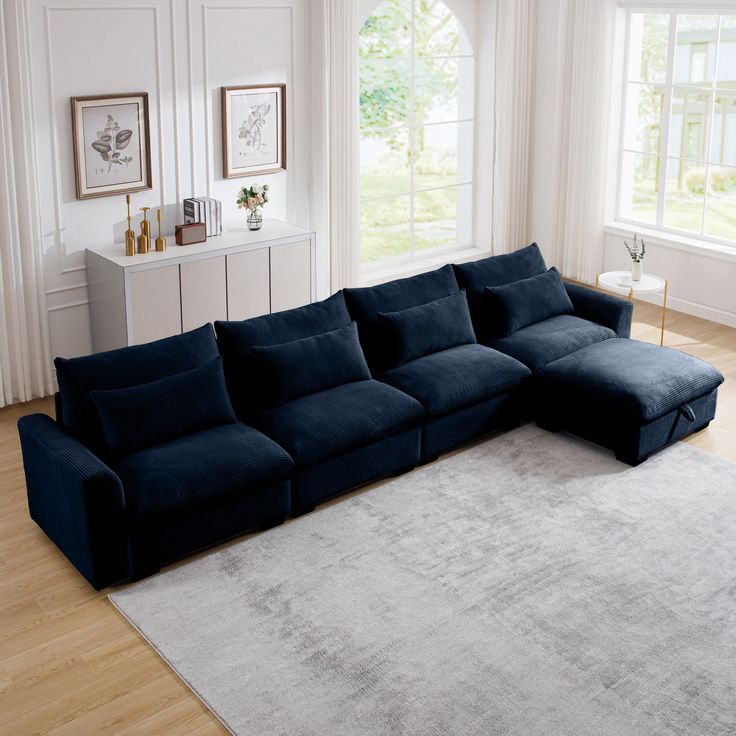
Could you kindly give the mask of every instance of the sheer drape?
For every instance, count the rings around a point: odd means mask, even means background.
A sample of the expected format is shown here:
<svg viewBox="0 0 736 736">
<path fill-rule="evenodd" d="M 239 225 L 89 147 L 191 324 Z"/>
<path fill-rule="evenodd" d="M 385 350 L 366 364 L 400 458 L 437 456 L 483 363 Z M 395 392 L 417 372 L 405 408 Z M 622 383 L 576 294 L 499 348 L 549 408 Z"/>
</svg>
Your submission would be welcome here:
<svg viewBox="0 0 736 736">
<path fill-rule="evenodd" d="M 602 263 L 606 214 L 605 206 L 612 85 L 611 69 L 616 25 L 616 0 L 568 0 L 564 65 L 564 83 L 561 100 L 563 124 L 560 151 L 560 168 L 550 179 L 550 185 L 559 188 L 559 207 L 557 237 L 557 251 L 561 270 L 564 275 L 588 283 L 592 282 Z"/>
<path fill-rule="evenodd" d="M 30 103 L 32 92 L 27 51 L 18 41 L 26 35 L 22 32 L 26 22 L 24 6 L 19 0 L 5 0 L 0 5 L 0 406 L 53 393 L 54 385 L 50 356 L 41 247 L 39 200 L 36 180 Z"/>
<path fill-rule="evenodd" d="M 312 4 L 312 62 L 314 66 L 314 78 L 312 126 L 315 132 L 313 143 L 313 174 L 315 185 L 310 192 L 317 221 L 315 225 L 328 249 L 330 278 L 329 293 L 357 284 L 359 279 L 359 188 L 358 121 L 358 83 L 357 79 L 358 39 L 356 0 L 319 0 Z"/>
<path fill-rule="evenodd" d="M 494 254 L 511 251 L 528 244 L 528 212 L 534 69 L 536 0 L 498 0 L 496 26 L 493 177 L 493 203 L 492 248 Z"/>
</svg>

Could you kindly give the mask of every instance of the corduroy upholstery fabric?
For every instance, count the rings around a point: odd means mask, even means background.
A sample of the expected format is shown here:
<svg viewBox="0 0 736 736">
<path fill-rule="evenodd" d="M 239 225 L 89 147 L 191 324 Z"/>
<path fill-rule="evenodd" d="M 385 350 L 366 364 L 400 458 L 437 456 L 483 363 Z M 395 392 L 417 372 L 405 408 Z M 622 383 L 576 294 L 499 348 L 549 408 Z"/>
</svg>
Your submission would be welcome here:
<svg viewBox="0 0 736 736">
<path fill-rule="evenodd" d="M 349 490 L 385 477 L 409 471 L 418 464 L 420 449 L 420 427 L 415 427 L 397 433 L 367 446 L 350 451 L 306 468 L 297 468 L 292 479 L 292 514 L 298 515 L 320 503 Z"/>
<path fill-rule="evenodd" d="M 601 292 L 576 284 L 565 282 L 564 286 L 572 302 L 575 316 L 594 322 L 612 329 L 620 338 L 629 338 L 631 333 L 631 327 L 633 312 L 633 304 L 627 300 Z"/>
<path fill-rule="evenodd" d="M 709 394 L 724 381 L 722 374 L 708 363 L 688 354 L 648 343 L 619 338 L 584 348 L 547 366 L 537 374 L 541 401 L 547 406 L 553 403 L 561 409 L 568 405 L 592 406 L 601 418 L 616 416 L 641 425 L 652 421 L 699 397 Z"/>
<path fill-rule="evenodd" d="M 103 391 L 92 391 L 91 396 L 99 414 L 107 448 L 117 455 L 125 455 L 150 446 L 212 427 L 234 423 L 236 420 L 226 388 L 221 358 L 217 356 L 214 360 L 202 366 L 139 386 Z"/>
<path fill-rule="evenodd" d="M 709 393 L 694 399 L 648 423 L 633 422 L 623 417 L 598 412 L 596 407 L 576 404 L 563 411 L 554 403 L 538 404 L 537 425 L 550 431 L 563 430 L 614 451 L 617 459 L 634 467 L 646 460 L 649 456 L 670 444 L 706 427 L 715 416 L 717 399 L 717 388 Z"/>
<path fill-rule="evenodd" d="M 239 423 L 235 423 L 205 430 L 145 449 L 113 463 L 112 467 L 123 483 L 128 518 L 139 520 L 160 519 L 183 510 L 218 502 L 229 495 L 248 492 L 249 487 L 283 478 L 291 471 L 293 464 L 287 453 L 274 442 L 253 428 Z"/>
<path fill-rule="evenodd" d="M 413 397 L 421 403 L 429 417 L 447 414 L 515 389 L 531 375 L 529 369 L 513 358 L 481 345 L 473 344 L 459 346 L 419 358 L 382 374 L 380 380 Z"/>
<path fill-rule="evenodd" d="M 420 357 L 461 345 L 476 343 L 464 290 L 446 297 L 425 304 L 399 311 L 378 313 L 379 322 L 386 334 L 388 345 L 387 352 L 393 353 L 389 363 L 398 366 Z"/>
<path fill-rule="evenodd" d="M 99 449 L 104 445 L 99 417 L 91 397 L 91 391 L 125 388 L 150 382 L 204 365 L 217 357 L 218 353 L 214 332 L 211 323 L 200 328 L 178 335 L 148 343 L 71 359 L 55 358 L 55 364 L 61 399 L 64 426 L 93 449 Z"/>
<path fill-rule="evenodd" d="M 457 293 L 459 289 L 452 267 L 448 265 L 439 269 L 407 278 L 392 281 L 375 286 L 344 289 L 345 301 L 351 316 L 357 323 L 362 346 L 372 373 L 375 376 L 395 366 L 390 345 L 390 339 L 385 326 L 378 317 L 379 312 L 395 312 L 431 302 Z"/>
<path fill-rule="evenodd" d="M 496 314 L 500 337 L 509 336 L 524 327 L 538 323 L 555 316 L 574 313 L 573 306 L 557 270 L 554 266 L 545 273 L 499 286 L 486 288 L 489 309 Z"/>
<path fill-rule="evenodd" d="M 21 418 L 18 423 L 23 458 L 30 515 L 70 561 L 97 590 L 126 578 L 132 573 L 128 540 L 124 522 L 125 499 L 121 482 L 117 475 L 84 445 L 46 414 L 33 414 Z"/>
<path fill-rule="evenodd" d="M 548 364 L 587 346 L 614 338 L 617 334 L 609 328 L 572 315 L 561 315 L 521 329 L 508 337 L 488 340 L 485 345 L 515 358 L 535 372 Z"/>
<path fill-rule="evenodd" d="M 261 390 L 267 394 L 269 408 L 279 406 L 293 399 L 351 382 L 370 379 L 371 375 L 361 347 L 355 322 L 349 325 L 324 333 L 277 345 L 252 347 L 252 354 L 255 364 L 259 363 L 264 379 Z"/>
<path fill-rule="evenodd" d="M 351 319 L 346 308 L 342 293 L 338 292 L 327 299 L 301 307 L 241 321 L 216 321 L 215 326 L 218 346 L 224 362 L 226 382 L 236 414 L 239 418 L 246 418 L 268 407 L 268 396 L 264 396 L 262 386 L 269 376 L 264 376 L 259 362 L 253 360 L 252 350 L 253 346 L 270 346 L 286 343 L 324 333 L 349 325 Z"/>
<path fill-rule="evenodd" d="M 428 418 L 422 427 L 421 462 L 425 463 L 434 460 L 440 455 L 463 445 L 487 433 L 516 426 L 522 422 L 524 390 L 526 384 L 522 384 L 519 388 L 446 415 Z"/>
<path fill-rule="evenodd" d="M 547 268 L 540 250 L 535 242 L 514 252 L 460 264 L 452 264 L 459 287 L 466 291 L 472 320 L 478 341 L 482 342 L 492 336 L 497 337 L 497 327 L 492 313 L 489 309 L 485 291 L 486 287 L 499 286 L 544 273 Z"/>
<path fill-rule="evenodd" d="M 260 414 L 255 420 L 255 425 L 289 452 L 298 466 L 312 465 L 327 459 L 376 442 L 405 429 L 418 425 L 425 415 L 422 406 L 409 396 L 381 382 L 367 380 L 340 386 L 296 399 L 282 406 Z"/>
<path fill-rule="evenodd" d="M 139 520 L 131 525 L 131 553 L 137 574 L 151 574 L 159 569 L 161 565 L 256 528 L 266 528 L 281 523 L 291 508 L 290 478 L 286 477 L 249 487 L 247 491 L 217 498 L 215 502 L 179 511 L 158 519 Z"/>
</svg>

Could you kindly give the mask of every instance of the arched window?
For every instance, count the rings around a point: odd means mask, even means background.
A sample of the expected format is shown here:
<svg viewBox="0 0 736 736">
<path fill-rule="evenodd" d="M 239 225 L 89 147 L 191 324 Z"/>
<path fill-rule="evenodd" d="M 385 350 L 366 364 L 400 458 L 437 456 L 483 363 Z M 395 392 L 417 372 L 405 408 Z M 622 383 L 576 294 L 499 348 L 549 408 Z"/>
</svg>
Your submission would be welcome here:
<svg viewBox="0 0 736 736">
<path fill-rule="evenodd" d="M 383 0 L 365 22 L 359 34 L 361 262 L 365 268 L 387 259 L 408 260 L 442 249 L 451 249 L 470 245 L 472 229 L 474 109 L 474 59 L 472 47 L 455 13 L 441 0 Z"/>
</svg>

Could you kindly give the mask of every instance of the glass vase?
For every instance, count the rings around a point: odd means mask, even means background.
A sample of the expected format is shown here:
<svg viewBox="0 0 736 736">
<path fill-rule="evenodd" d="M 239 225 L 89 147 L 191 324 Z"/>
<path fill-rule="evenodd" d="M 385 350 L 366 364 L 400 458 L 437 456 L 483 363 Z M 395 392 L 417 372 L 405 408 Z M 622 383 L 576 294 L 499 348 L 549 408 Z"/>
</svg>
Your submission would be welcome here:
<svg viewBox="0 0 736 736">
<path fill-rule="evenodd" d="M 261 229 L 263 220 L 262 215 L 259 209 L 255 209 L 257 210 L 250 211 L 247 217 L 247 225 L 249 230 L 257 230 Z"/>
</svg>

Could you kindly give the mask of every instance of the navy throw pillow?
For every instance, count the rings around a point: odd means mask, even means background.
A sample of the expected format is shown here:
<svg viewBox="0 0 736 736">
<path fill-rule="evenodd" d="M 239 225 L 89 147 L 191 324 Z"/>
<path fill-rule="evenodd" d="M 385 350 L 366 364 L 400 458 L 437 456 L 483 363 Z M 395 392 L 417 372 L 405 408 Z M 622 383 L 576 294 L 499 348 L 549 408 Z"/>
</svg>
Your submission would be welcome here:
<svg viewBox="0 0 736 736">
<path fill-rule="evenodd" d="M 513 252 L 459 264 L 452 264 L 459 287 L 466 290 L 471 315 L 476 335 L 481 342 L 490 337 L 497 337 L 500 330 L 494 319 L 494 315 L 487 309 L 486 287 L 499 286 L 545 273 L 547 267 L 538 245 L 534 243 Z"/>
<path fill-rule="evenodd" d="M 262 370 L 253 358 L 252 350 L 253 346 L 265 346 L 278 345 L 321 334 L 349 325 L 351 321 L 342 292 L 338 292 L 327 299 L 301 307 L 257 317 L 242 321 L 215 321 L 217 345 L 224 361 L 226 383 L 237 415 L 242 418 L 249 418 L 254 414 L 269 407 L 263 392 L 263 387 L 268 377 L 262 375 Z"/>
<path fill-rule="evenodd" d="M 55 365 L 64 425 L 91 449 L 103 449 L 104 445 L 100 440 L 102 433 L 99 416 L 91 397 L 91 391 L 125 388 L 150 382 L 207 364 L 218 356 L 218 349 L 212 325 L 208 324 L 191 331 L 145 344 L 137 345 L 75 358 L 55 358 Z"/>
<path fill-rule="evenodd" d="M 491 304 L 490 308 L 497 314 L 502 336 L 507 336 L 524 327 L 558 315 L 574 313 L 574 309 L 557 269 L 553 267 L 545 273 L 501 286 L 485 288 Z"/>
<path fill-rule="evenodd" d="M 386 336 L 382 322 L 378 317 L 378 312 L 394 312 L 420 305 L 457 293 L 459 289 L 452 267 L 447 265 L 436 270 L 410 277 L 391 281 L 374 286 L 344 289 L 345 302 L 352 318 L 357 322 L 362 346 L 372 372 L 377 375 L 392 367 L 391 357 L 386 351 Z"/>
<path fill-rule="evenodd" d="M 253 358 L 259 365 L 266 384 L 261 388 L 267 398 L 268 408 L 273 408 L 294 399 L 348 383 L 370 379 L 371 375 L 359 342 L 356 323 L 352 322 L 345 327 L 278 345 L 266 346 L 256 346 L 251 349 Z"/>
<path fill-rule="evenodd" d="M 100 418 L 107 448 L 117 455 L 125 455 L 182 436 L 213 427 L 232 423 L 236 420 L 225 384 L 222 360 L 219 356 L 207 364 L 181 373 L 137 386 L 119 389 L 91 391 L 91 396 Z"/>
<path fill-rule="evenodd" d="M 395 312 L 381 312 L 377 315 L 387 334 L 391 336 L 392 368 L 420 357 L 461 345 L 475 343 L 476 340 L 471 321 L 465 292 L 461 291 L 455 294 L 421 305 Z"/>
</svg>

